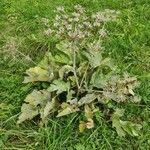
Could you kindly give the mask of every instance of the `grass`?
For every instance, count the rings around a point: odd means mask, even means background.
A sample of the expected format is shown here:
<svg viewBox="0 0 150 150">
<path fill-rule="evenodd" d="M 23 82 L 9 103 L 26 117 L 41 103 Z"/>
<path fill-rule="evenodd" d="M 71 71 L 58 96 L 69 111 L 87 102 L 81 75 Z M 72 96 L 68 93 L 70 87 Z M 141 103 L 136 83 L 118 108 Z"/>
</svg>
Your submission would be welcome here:
<svg viewBox="0 0 150 150">
<path fill-rule="evenodd" d="M 125 0 L 72 0 L 42 0 L 44 1 L 36 0 L 22 0 L 18 1 L 14 0 L 9 1 L 1 0 L 0 3 L 0 80 L 0 126 L 0 149 L 20 149 L 59 150 L 59 149 L 66 150 L 98 150 L 102 149 L 107 150 L 121 149 L 134 150 L 146 150 L 150 149 L 150 99 L 149 101 L 150 93 L 150 41 L 149 33 L 150 29 L 150 8 L 150 2 L 147 0 Z M 36 121 L 30 121 L 18 126 L 16 125 L 16 121 L 19 114 L 21 105 L 28 92 L 32 90 L 33 86 L 22 84 L 24 74 L 25 70 L 39 62 L 46 50 L 52 49 L 51 40 L 42 38 L 41 31 L 42 27 L 40 24 L 39 19 L 44 17 L 52 19 L 54 15 L 53 9 L 59 5 L 64 5 L 68 10 L 78 3 L 82 5 L 91 12 L 93 12 L 107 8 L 121 11 L 121 15 L 117 23 L 108 24 L 107 27 L 110 32 L 105 45 L 106 49 L 106 55 L 110 55 L 117 64 L 122 72 L 127 71 L 137 76 L 141 82 L 141 86 L 137 91 L 142 97 L 141 104 L 124 104 L 122 107 L 126 109 L 125 114 L 127 119 L 137 122 L 142 122 L 143 127 L 138 138 L 127 136 L 123 138 L 118 137 L 115 130 L 111 126 L 110 124 L 103 119 L 103 115 L 101 114 L 95 128 L 84 133 L 85 134 L 78 133 L 77 125 L 79 116 L 77 115 L 71 115 L 60 119 L 50 118 L 47 126 L 42 128 L 37 127 Z"/>
</svg>

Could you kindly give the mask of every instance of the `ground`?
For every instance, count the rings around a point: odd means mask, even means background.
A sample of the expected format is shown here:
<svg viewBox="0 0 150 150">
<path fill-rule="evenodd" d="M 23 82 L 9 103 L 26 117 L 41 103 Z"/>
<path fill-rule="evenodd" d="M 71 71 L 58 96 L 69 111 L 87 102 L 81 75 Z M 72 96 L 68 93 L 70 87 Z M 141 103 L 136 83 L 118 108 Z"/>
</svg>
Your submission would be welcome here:
<svg viewBox="0 0 150 150">
<path fill-rule="evenodd" d="M 0 149 L 16 149 L 21 150 L 21 149 L 66 150 L 98 150 L 102 149 L 107 150 L 111 149 L 146 150 L 150 149 L 150 85 L 150 38 L 149 34 L 150 28 L 150 1 L 148 0 L 99 0 L 42 0 L 44 1 L 36 0 L 10 0 L 12 1 L 1 0 L 0 3 L 0 126 Z M 112 128 L 110 123 L 106 121 L 103 117 L 100 117 L 95 128 L 82 134 L 78 132 L 78 127 L 77 123 L 80 116 L 76 115 L 72 115 L 60 119 L 54 118 L 50 118 L 47 126 L 39 128 L 36 121 L 30 121 L 20 125 L 16 125 L 17 118 L 20 112 L 21 104 L 26 96 L 33 88 L 31 84 L 26 85 L 22 83 L 25 70 L 39 62 L 46 50 L 51 49 L 51 41 L 44 39 L 40 36 L 41 26 L 39 19 L 42 18 L 46 18 L 53 19 L 54 15 L 53 9 L 62 4 L 68 9 L 70 9 L 76 4 L 80 4 L 92 13 L 106 8 L 110 9 L 119 10 L 121 14 L 119 19 L 116 23 L 108 24 L 109 36 L 105 44 L 106 55 L 110 55 L 118 66 L 121 72 L 128 72 L 132 75 L 136 75 L 138 79 L 141 83 L 140 88 L 136 91 L 141 95 L 142 99 L 141 104 L 125 104 L 119 107 L 125 108 L 125 118 L 142 123 L 143 127 L 138 137 L 127 136 L 121 139 L 117 134 L 114 128 Z"/>
</svg>

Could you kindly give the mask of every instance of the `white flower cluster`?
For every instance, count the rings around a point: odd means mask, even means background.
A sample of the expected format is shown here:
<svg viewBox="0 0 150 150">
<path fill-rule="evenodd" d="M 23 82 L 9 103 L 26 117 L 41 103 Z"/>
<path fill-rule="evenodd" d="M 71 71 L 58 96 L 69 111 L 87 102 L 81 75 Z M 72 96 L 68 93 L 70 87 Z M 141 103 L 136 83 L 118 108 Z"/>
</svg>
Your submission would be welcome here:
<svg viewBox="0 0 150 150">
<path fill-rule="evenodd" d="M 45 35 L 50 36 L 54 36 L 62 40 L 74 41 L 75 42 L 81 45 L 92 41 L 91 46 L 92 45 L 95 47 L 93 48 L 100 47 L 92 43 L 94 38 L 94 40 L 97 39 L 98 41 L 102 38 L 104 38 L 107 34 L 107 32 L 105 28 L 104 28 L 105 23 L 109 21 L 113 21 L 116 19 L 118 12 L 117 12 L 113 10 L 108 10 L 108 9 L 104 11 L 95 13 L 96 14 L 88 15 L 87 13 L 83 7 L 79 5 L 75 5 L 74 8 L 74 12 L 70 12 L 70 13 L 65 11 L 64 7 L 58 7 L 55 12 L 56 12 L 56 15 L 52 25 L 50 29 L 49 26 L 44 32 Z M 47 24 L 49 20 L 45 19 L 43 24 Z"/>
</svg>

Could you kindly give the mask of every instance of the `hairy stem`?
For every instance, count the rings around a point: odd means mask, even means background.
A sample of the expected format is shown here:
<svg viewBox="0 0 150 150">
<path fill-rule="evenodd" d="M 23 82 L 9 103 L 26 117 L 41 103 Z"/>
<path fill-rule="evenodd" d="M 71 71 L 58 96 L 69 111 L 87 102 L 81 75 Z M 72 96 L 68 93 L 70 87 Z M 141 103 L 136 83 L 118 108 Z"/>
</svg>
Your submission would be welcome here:
<svg viewBox="0 0 150 150">
<path fill-rule="evenodd" d="M 83 82 L 86 77 L 87 71 L 89 67 L 89 63 L 86 68 L 85 72 L 80 83 L 79 88 L 79 90 L 82 86 Z"/>
<path fill-rule="evenodd" d="M 80 88 L 77 75 L 76 70 L 76 53 L 74 48 L 73 51 L 73 72 L 75 77 L 76 83 L 76 84 L 79 91 Z"/>
</svg>

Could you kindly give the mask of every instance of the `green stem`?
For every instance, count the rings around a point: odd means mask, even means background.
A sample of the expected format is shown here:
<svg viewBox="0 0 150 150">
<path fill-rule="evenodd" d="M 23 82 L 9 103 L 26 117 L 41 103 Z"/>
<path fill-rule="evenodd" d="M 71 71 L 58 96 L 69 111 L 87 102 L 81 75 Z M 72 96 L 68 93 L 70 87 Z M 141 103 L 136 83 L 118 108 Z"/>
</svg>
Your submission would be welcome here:
<svg viewBox="0 0 150 150">
<path fill-rule="evenodd" d="M 73 72 L 75 77 L 76 83 L 76 84 L 79 91 L 80 88 L 77 75 L 76 70 L 76 53 L 74 48 L 73 51 Z"/>
</svg>

